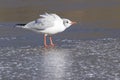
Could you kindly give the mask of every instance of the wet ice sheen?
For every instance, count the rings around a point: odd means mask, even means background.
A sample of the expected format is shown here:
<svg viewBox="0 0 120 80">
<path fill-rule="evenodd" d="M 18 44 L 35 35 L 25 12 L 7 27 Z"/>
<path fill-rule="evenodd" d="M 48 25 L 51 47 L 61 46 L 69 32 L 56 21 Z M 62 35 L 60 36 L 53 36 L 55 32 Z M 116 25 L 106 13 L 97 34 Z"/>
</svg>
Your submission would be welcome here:
<svg viewBox="0 0 120 80">
<path fill-rule="evenodd" d="M 86 41 L 80 40 L 70 40 L 64 39 L 66 40 L 61 40 L 61 43 L 66 43 L 58 47 L 52 49 L 44 50 L 43 48 L 39 47 L 24 46 L 22 47 L 17 48 L 13 47 L 3 47 L 5 48 L 0 47 L 0 80 L 119 80 L 120 78 L 120 39 L 119 39 L 105 38 L 107 39 L 93 40 L 84 40 Z"/>
</svg>

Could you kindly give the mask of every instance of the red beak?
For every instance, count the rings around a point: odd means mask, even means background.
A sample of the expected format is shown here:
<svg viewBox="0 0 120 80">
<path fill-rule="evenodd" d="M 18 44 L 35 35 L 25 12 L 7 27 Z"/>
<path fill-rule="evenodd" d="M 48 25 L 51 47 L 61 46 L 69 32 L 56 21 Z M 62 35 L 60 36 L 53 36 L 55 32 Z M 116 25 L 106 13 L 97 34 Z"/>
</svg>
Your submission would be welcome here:
<svg viewBox="0 0 120 80">
<path fill-rule="evenodd" d="M 72 26 L 74 24 L 77 24 L 77 22 L 71 22 Z"/>
</svg>

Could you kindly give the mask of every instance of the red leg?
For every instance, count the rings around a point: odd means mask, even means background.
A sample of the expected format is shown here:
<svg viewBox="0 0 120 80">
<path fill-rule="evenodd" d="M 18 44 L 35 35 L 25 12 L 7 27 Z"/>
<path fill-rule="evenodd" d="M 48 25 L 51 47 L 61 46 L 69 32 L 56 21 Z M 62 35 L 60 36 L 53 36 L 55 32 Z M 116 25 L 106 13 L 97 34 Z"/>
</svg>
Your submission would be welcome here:
<svg viewBox="0 0 120 80">
<path fill-rule="evenodd" d="M 44 34 L 44 47 L 47 48 L 48 46 L 46 40 L 46 36 L 48 35 Z"/>
<path fill-rule="evenodd" d="M 53 48 L 55 46 L 53 42 L 51 35 L 50 37 L 50 44 Z"/>
</svg>

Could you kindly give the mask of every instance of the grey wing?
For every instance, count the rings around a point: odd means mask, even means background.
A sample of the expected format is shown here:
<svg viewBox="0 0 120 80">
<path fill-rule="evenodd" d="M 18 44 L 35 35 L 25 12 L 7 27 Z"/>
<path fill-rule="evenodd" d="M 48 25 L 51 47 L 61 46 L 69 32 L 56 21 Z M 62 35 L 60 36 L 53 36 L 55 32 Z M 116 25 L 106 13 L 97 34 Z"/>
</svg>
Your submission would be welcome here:
<svg viewBox="0 0 120 80">
<path fill-rule="evenodd" d="M 51 27 L 55 26 L 54 25 L 55 20 L 57 20 L 58 22 L 58 20 L 62 22 L 62 20 L 59 16 L 55 14 L 50 14 L 46 13 L 42 15 L 39 15 L 43 18 L 40 18 L 27 24 L 26 27 L 26 28 L 31 29 L 41 30 Z"/>
<path fill-rule="evenodd" d="M 33 29 L 38 30 L 43 30 L 50 27 L 54 26 L 54 20 L 47 19 L 43 18 L 39 18 L 41 19 L 38 19 L 34 21 L 30 22 L 24 26 L 28 29 L 32 29 L 31 30 Z"/>
</svg>

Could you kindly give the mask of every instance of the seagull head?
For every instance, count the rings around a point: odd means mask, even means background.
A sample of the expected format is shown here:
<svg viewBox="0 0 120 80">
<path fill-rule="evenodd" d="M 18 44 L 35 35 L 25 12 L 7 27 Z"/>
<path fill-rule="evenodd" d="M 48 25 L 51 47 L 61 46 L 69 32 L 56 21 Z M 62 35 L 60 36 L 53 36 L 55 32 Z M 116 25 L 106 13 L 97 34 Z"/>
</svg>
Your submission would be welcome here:
<svg viewBox="0 0 120 80">
<path fill-rule="evenodd" d="M 63 23 L 66 28 L 70 27 L 72 25 L 77 23 L 75 22 L 74 22 L 68 19 L 63 18 L 62 21 L 63 19 Z"/>
</svg>

